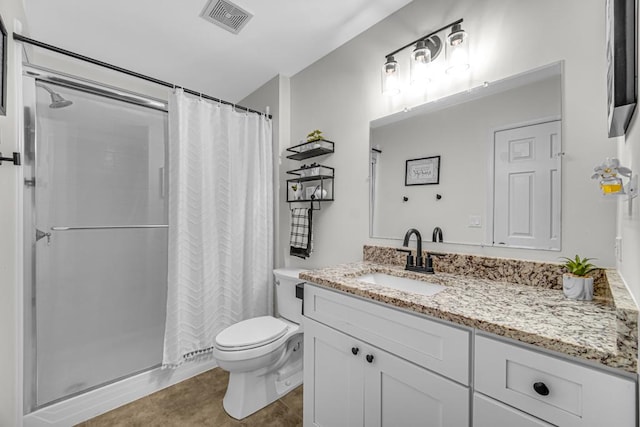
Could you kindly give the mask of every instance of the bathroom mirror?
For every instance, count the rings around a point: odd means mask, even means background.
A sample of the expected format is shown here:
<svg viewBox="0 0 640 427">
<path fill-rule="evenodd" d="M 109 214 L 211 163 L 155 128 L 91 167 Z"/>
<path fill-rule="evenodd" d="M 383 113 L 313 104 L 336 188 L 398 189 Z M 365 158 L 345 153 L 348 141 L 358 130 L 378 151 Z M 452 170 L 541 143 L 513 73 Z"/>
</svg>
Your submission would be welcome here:
<svg viewBox="0 0 640 427">
<path fill-rule="evenodd" d="M 423 240 L 432 241 L 432 230 L 439 226 L 445 243 L 514 247 L 560 250 L 560 217 L 561 93 L 562 89 L 561 62 L 550 65 L 436 100 L 417 107 L 372 121 L 370 125 L 370 236 L 376 238 L 402 238 L 407 229 L 414 227 L 422 231 Z M 511 167 L 501 162 L 514 160 L 523 162 L 542 153 L 548 157 L 544 182 L 536 181 L 528 163 L 524 170 L 503 172 Z M 536 145 L 526 132 L 540 124 L 547 133 L 548 122 L 553 124 L 551 134 L 542 137 L 547 145 Z M 408 174 L 437 174 L 438 180 L 422 179 L 423 185 L 406 185 Z M 506 135 L 506 152 L 501 152 L 500 135 Z M 438 157 L 438 164 L 414 160 Z M 544 187 L 544 194 L 534 194 L 534 187 Z M 435 170 L 415 171 L 422 164 Z M 537 238 L 538 234 L 546 234 L 552 238 Z M 508 173 L 505 179 L 500 173 Z"/>
</svg>

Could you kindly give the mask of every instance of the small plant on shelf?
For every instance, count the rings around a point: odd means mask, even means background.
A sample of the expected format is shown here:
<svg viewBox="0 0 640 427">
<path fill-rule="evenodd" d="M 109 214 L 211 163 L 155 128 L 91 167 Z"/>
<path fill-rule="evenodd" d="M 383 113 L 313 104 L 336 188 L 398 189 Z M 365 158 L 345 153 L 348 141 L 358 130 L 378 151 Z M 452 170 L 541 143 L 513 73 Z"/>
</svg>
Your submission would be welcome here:
<svg viewBox="0 0 640 427">
<path fill-rule="evenodd" d="M 600 268 L 590 263 L 593 258 L 582 258 L 577 254 L 575 258 L 561 257 L 565 260 L 564 267 L 569 271 L 563 275 L 563 290 L 566 297 L 570 299 L 583 300 L 591 300 L 593 297 L 593 277 L 587 277 L 588 274 Z"/>
<path fill-rule="evenodd" d="M 301 183 L 297 182 L 299 183 L 292 183 L 291 182 L 290 187 L 293 193 L 293 199 L 296 200 L 300 200 L 302 196 L 303 187 Z"/>
<path fill-rule="evenodd" d="M 315 130 L 313 131 L 307 135 L 307 142 L 311 142 L 323 139 L 322 131 L 318 130 Z"/>
</svg>

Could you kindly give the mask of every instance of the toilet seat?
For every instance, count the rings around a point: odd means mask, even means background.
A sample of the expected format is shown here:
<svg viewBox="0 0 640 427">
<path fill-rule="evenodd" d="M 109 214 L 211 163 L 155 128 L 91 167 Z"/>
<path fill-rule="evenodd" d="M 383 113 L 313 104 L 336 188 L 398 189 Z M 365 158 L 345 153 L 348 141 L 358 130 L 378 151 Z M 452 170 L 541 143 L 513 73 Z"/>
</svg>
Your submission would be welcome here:
<svg viewBox="0 0 640 427">
<path fill-rule="evenodd" d="M 250 348 L 244 347 L 223 347 L 218 344 L 217 336 L 213 352 L 214 357 L 219 361 L 235 362 L 239 361 L 248 360 L 264 356 L 276 350 L 287 342 L 288 339 L 295 334 L 302 333 L 302 326 L 280 318 L 272 318 L 278 320 L 285 324 L 285 328 L 284 333 L 270 342 L 264 343 L 261 345 L 255 345 Z"/>
<path fill-rule="evenodd" d="M 287 323 L 277 318 L 270 316 L 263 316 L 245 320 L 235 324 L 225 329 L 216 336 L 215 345 L 218 349 L 225 351 L 241 351 L 264 346 L 275 341 L 284 336 L 287 331 L 288 327 Z"/>
</svg>

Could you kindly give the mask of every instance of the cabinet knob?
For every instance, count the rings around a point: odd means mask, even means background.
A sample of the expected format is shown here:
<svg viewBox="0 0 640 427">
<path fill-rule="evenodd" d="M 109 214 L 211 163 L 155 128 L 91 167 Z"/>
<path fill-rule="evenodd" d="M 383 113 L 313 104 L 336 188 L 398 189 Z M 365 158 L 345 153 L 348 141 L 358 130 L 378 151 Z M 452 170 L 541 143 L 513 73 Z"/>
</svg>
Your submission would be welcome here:
<svg viewBox="0 0 640 427">
<path fill-rule="evenodd" d="M 352 347 L 351 351 L 353 355 L 357 355 L 359 351 L 359 348 L 355 347 Z"/>
<path fill-rule="evenodd" d="M 366 355 L 366 359 L 368 363 L 372 363 L 374 359 L 374 356 L 370 354 L 368 355 Z"/>
<path fill-rule="evenodd" d="M 549 388 L 542 382 L 537 382 L 533 384 L 533 389 L 539 394 L 543 396 L 545 396 L 549 395 Z"/>
</svg>

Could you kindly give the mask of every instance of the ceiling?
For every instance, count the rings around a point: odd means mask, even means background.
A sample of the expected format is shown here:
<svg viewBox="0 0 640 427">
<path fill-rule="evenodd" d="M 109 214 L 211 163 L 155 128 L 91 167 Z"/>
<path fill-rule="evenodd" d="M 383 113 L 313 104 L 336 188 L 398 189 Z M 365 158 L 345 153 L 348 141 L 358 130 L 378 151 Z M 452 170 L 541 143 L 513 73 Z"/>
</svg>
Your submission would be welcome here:
<svg viewBox="0 0 640 427">
<path fill-rule="evenodd" d="M 199 17 L 208 0 L 24 0 L 30 37 L 43 42 L 185 87 L 233 102 L 239 101 L 278 74 L 292 76 L 371 26 L 410 2 L 410 0 L 232 0 L 236 4 L 254 15 L 237 36 Z"/>
</svg>

